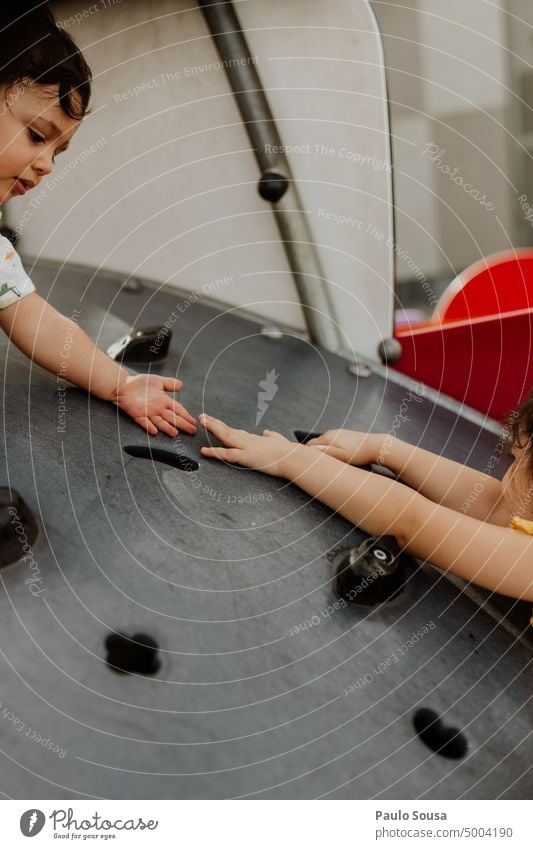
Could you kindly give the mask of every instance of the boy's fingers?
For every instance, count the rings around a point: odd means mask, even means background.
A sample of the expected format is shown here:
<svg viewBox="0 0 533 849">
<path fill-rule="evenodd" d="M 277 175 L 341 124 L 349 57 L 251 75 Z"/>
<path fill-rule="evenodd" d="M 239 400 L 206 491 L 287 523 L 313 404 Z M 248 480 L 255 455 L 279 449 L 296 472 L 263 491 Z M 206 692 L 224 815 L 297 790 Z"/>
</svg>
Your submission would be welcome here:
<svg viewBox="0 0 533 849">
<path fill-rule="evenodd" d="M 194 417 L 187 411 L 185 407 L 178 402 L 173 399 L 169 399 L 169 408 L 173 410 L 177 414 L 192 424 L 196 426 L 196 421 Z"/>
<path fill-rule="evenodd" d="M 152 417 L 152 422 L 156 427 L 157 429 L 170 436 L 174 437 L 178 435 L 178 431 L 176 427 L 175 427 L 160 415 Z"/>
<path fill-rule="evenodd" d="M 147 431 L 152 435 L 156 435 L 158 431 L 156 426 L 146 417 L 138 417 L 134 419 L 134 420 L 138 425 Z"/>
<path fill-rule="evenodd" d="M 177 427 L 191 435 L 196 435 L 197 429 L 195 424 L 191 424 L 188 420 L 178 416 L 176 420 L 176 427 Z"/>
<path fill-rule="evenodd" d="M 161 418 L 162 418 L 166 421 L 172 425 L 177 428 L 181 426 L 185 421 L 182 417 L 177 414 L 173 409 L 168 408 L 160 413 Z"/>
<path fill-rule="evenodd" d="M 169 423 L 192 435 L 195 435 L 197 429 L 195 424 L 190 422 L 189 419 L 185 418 L 179 413 L 172 409 L 167 409 L 162 415 Z"/>
<path fill-rule="evenodd" d="M 167 391 L 176 392 L 182 390 L 183 384 L 181 380 L 171 378 L 163 377 L 162 382 L 163 388 Z"/>
<path fill-rule="evenodd" d="M 170 437 L 174 438 L 179 435 L 179 430 L 166 422 L 162 422 L 159 426 L 159 429 L 164 433 Z"/>
</svg>

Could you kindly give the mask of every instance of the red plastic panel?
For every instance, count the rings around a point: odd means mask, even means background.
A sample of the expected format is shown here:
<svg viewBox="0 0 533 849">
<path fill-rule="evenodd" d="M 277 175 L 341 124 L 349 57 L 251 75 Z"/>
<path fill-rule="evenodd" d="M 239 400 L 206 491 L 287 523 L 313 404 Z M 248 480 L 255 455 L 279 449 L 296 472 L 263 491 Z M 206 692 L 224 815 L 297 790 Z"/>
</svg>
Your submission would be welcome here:
<svg viewBox="0 0 533 849">
<path fill-rule="evenodd" d="M 439 301 L 435 310 L 434 319 L 442 321 L 455 321 L 482 316 L 495 315 L 510 311 L 533 308 L 533 250 L 528 248 L 502 252 L 485 258 L 469 267 L 452 282 Z"/>
<path fill-rule="evenodd" d="M 404 352 L 394 368 L 496 419 L 503 421 L 508 413 L 518 405 L 533 383 L 533 309 L 494 316 L 410 330 L 398 330 L 396 333 Z"/>
</svg>

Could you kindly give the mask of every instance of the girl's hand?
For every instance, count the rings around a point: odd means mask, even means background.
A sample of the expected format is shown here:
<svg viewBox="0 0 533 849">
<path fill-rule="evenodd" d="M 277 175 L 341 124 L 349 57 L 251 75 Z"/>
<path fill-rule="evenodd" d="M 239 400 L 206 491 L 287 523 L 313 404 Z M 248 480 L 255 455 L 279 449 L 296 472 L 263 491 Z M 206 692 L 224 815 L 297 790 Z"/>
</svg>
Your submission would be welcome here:
<svg viewBox="0 0 533 849">
<path fill-rule="evenodd" d="M 297 443 L 291 442 L 279 433 L 265 430 L 262 436 L 252 434 L 244 430 L 233 429 L 221 421 L 202 413 L 199 417 L 200 424 L 221 442 L 224 447 L 204 447 L 200 450 L 203 456 L 223 460 L 266 473 L 273 476 L 284 476 L 284 464 L 288 456 L 294 451 L 303 448 Z"/>
<path fill-rule="evenodd" d="M 356 466 L 362 466 L 375 462 L 382 451 L 384 436 L 377 434 L 371 434 L 339 429 L 340 430 L 329 430 L 320 436 L 309 440 L 307 445 L 344 462 Z"/>
<path fill-rule="evenodd" d="M 140 374 L 126 377 L 118 386 L 111 400 L 125 412 L 133 418 L 135 422 L 153 436 L 160 431 L 172 437 L 177 436 L 180 428 L 190 434 L 196 434 L 196 425 L 195 420 L 182 405 L 165 393 L 170 392 L 177 392 L 181 390 L 183 385 L 180 380 L 164 377 L 157 375 Z"/>
</svg>

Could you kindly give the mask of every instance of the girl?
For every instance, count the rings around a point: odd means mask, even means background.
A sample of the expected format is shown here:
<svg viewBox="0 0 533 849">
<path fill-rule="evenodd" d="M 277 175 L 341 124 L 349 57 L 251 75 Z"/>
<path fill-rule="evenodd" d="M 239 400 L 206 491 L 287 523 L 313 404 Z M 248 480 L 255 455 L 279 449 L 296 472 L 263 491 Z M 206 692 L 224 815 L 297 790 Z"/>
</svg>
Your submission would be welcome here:
<svg viewBox="0 0 533 849">
<path fill-rule="evenodd" d="M 91 71 L 68 33 L 57 27 L 50 12 L 41 4 L 40 8 L 23 14 L 20 5 L 17 13 L 0 11 L 0 203 L 4 203 L 37 187 L 43 178 L 53 170 L 55 157 L 67 149 L 88 108 L 91 90 Z M 80 328 L 55 310 L 39 296 L 8 239 L 0 236 L 0 325 L 17 347 L 39 365 L 121 408 L 152 435 L 161 431 L 175 438 L 179 428 L 193 434 L 196 430 L 195 420 L 184 407 L 165 393 L 178 391 L 183 387 L 181 381 L 154 375 L 132 375 L 100 351 Z M 61 359 L 61 352 L 66 336 L 73 336 L 68 362 Z"/>
<path fill-rule="evenodd" d="M 490 590 L 519 599 L 533 601 L 533 452 L 530 437 L 533 433 L 533 392 L 519 410 L 512 427 L 514 462 L 501 481 L 475 470 L 383 434 L 367 434 L 343 430 L 331 430 L 303 445 L 291 442 L 278 433 L 267 430 L 260 436 L 237 430 L 208 415 L 200 415 L 200 423 L 225 447 L 203 447 L 202 455 L 224 460 L 292 481 L 310 495 L 318 499 L 372 536 L 394 535 L 401 547 L 411 554 Z M 355 467 L 379 461 L 401 477 L 401 483 Z"/>
</svg>

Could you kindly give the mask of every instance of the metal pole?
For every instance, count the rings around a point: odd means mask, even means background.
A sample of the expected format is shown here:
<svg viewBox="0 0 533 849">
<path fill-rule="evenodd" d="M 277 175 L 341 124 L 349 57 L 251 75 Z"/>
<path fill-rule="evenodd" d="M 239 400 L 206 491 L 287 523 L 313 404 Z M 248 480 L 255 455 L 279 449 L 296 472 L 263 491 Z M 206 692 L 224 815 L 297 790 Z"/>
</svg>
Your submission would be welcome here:
<svg viewBox="0 0 533 849">
<path fill-rule="evenodd" d="M 285 154 L 271 152 L 284 149 L 264 91 L 232 3 L 228 0 L 212 3 L 207 0 L 198 0 L 224 66 L 233 91 L 261 173 L 258 187 L 259 195 L 272 204 L 276 221 L 294 279 L 311 340 L 334 352 L 341 347 L 340 334 L 324 274 L 303 207 Z"/>
</svg>

